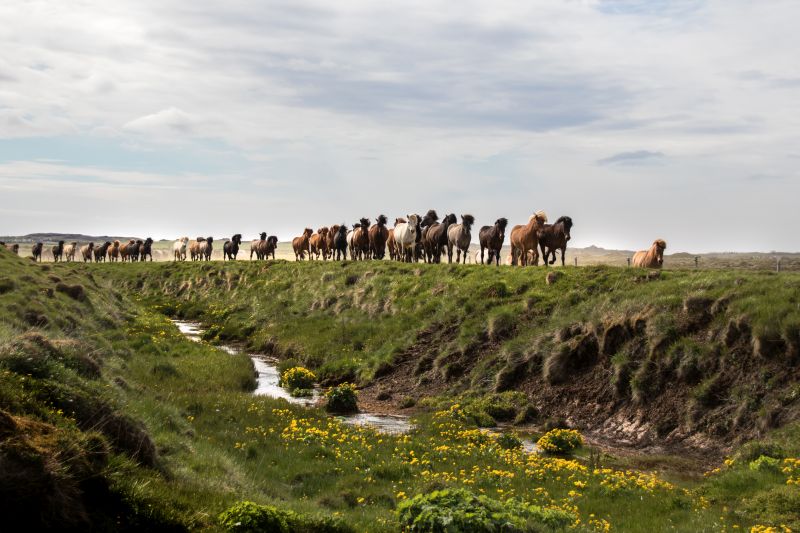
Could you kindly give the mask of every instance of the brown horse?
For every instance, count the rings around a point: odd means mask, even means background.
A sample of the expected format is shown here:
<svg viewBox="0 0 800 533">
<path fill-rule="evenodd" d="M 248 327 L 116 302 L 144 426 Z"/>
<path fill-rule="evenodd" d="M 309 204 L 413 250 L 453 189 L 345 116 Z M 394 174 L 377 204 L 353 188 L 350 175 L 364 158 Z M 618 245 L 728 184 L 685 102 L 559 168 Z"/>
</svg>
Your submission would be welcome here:
<svg viewBox="0 0 800 533">
<path fill-rule="evenodd" d="M 451 213 L 446 216 L 441 223 L 434 223 L 427 227 L 422 240 L 426 258 L 428 263 L 440 263 L 442 253 L 448 242 L 448 231 L 449 227 L 457 222 L 457 216 Z"/>
<path fill-rule="evenodd" d="M 438 223 L 439 217 L 435 210 L 431 209 L 426 214 L 426 215 L 419 220 L 417 231 L 417 242 L 420 246 L 417 248 L 422 248 L 423 252 L 421 256 L 426 262 L 430 262 L 431 255 L 429 253 L 426 236 L 430 226 Z M 420 258 L 415 257 L 415 261 Z M 416 252 L 414 256 L 418 255 Z"/>
<path fill-rule="evenodd" d="M 120 248 L 121 250 L 121 245 L 119 240 L 115 240 L 111 246 L 108 250 L 108 256 L 110 262 L 116 262 L 119 260 L 121 253 Z"/>
<path fill-rule="evenodd" d="M 63 260 L 64 247 L 65 241 L 61 240 L 62 241 L 58 241 L 58 244 L 52 247 L 52 253 L 54 258 L 54 262 L 58 262 Z"/>
<path fill-rule="evenodd" d="M 339 229 L 339 224 L 335 224 L 330 227 L 326 237 L 326 245 L 330 256 L 333 261 L 334 258 L 334 251 L 335 253 L 334 240 L 336 235 Z"/>
<path fill-rule="evenodd" d="M 321 255 L 323 260 L 327 260 L 330 256 L 330 248 L 328 245 L 328 235 L 331 230 L 327 227 L 323 227 L 318 230 L 320 237 L 318 246 L 318 250 Z"/>
<path fill-rule="evenodd" d="M 351 259 L 360 260 L 370 259 L 370 241 L 369 237 L 370 219 L 366 218 L 361 218 L 356 228 L 354 227 L 351 244 Z"/>
<path fill-rule="evenodd" d="M 32 254 L 34 261 L 42 262 L 43 245 L 44 246 L 42 242 L 36 242 L 32 247 Z"/>
<path fill-rule="evenodd" d="M 293 239 L 292 244 L 295 255 L 297 261 L 304 260 L 306 252 L 310 254 L 309 244 L 310 238 L 314 231 L 310 228 L 305 228 L 305 229 L 302 235 Z"/>
<path fill-rule="evenodd" d="M 656 239 L 648 251 L 637 251 L 634 255 L 631 263 L 633 267 L 650 268 L 661 268 L 663 265 L 663 255 L 667 245 L 665 241 L 661 239 Z"/>
<path fill-rule="evenodd" d="M 189 246 L 189 252 L 191 261 L 195 261 L 202 260 L 201 244 L 205 242 L 205 237 L 197 237 L 196 241 L 191 242 Z"/>
<path fill-rule="evenodd" d="M 521 266 L 525 266 L 529 263 L 528 256 L 528 250 L 533 250 L 533 264 L 538 265 L 538 231 L 547 221 L 547 216 L 542 210 L 530 216 L 528 225 L 518 225 L 513 227 L 510 236 L 511 246 L 512 264 L 516 265 L 519 259 Z"/>
<path fill-rule="evenodd" d="M 105 241 L 102 245 L 94 248 L 94 256 L 95 262 L 105 262 L 109 247 L 113 244 L 109 241 Z"/>
<path fill-rule="evenodd" d="M 388 240 L 390 230 L 386 228 L 387 218 L 385 215 L 379 215 L 376 220 L 376 224 L 369 228 L 369 232 L 368 236 L 370 253 L 374 259 L 383 259 L 386 252 L 386 244 Z"/>
<path fill-rule="evenodd" d="M 327 235 L 328 227 L 323 227 L 318 229 L 316 233 L 312 234 L 309 240 L 309 257 L 319 259 L 321 254 L 324 261 L 327 257 L 323 251 L 323 243 L 327 243 Z"/>
<path fill-rule="evenodd" d="M 85 245 L 80 248 L 80 252 L 84 262 L 93 262 L 94 243 L 91 242 Z"/>
<path fill-rule="evenodd" d="M 566 215 L 558 218 L 554 224 L 546 224 L 538 231 L 539 246 L 540 246 L 545 266 L 556 263 L 556 250 L 561 250 L 561 256 L 562 266 L 565 266 L 565 254 L 567 243 L 571 238 L 570 232 L 573 225 L 572 219 Z M 552 254 L 552 260 L 548 260 Z"/>
<path fill-rule="evenodd" d="M 497 267 L 499 264 L 500 254 L 504 242 L 505 232 L 508 222 L 506 218 L 501 218 L 496 220 L 493 226 L 483 226 L 479 232 L 480 254 L 480 262 L 484 265 L 484 250 L 488 250 L 488 257 L 487 264 L 491 264 L 493 258 Z"/>
</svg>

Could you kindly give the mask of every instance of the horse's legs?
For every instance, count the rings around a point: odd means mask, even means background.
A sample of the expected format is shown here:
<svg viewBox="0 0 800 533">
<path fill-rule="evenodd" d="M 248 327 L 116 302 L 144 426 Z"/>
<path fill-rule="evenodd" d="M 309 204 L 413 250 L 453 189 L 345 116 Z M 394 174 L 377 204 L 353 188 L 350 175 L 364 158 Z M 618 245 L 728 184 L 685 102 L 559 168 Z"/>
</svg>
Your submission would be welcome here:
<svg viewBox="0 0 800 533">
<path fill-rule="evenodd" d="M 561 248 L 561 256 L 562 266 L 565 266 L 565 252 L 566 248 L 565 246 Z M 555 252 L 554 254 L 554 261 L 555 259 Z"/>
</svg>

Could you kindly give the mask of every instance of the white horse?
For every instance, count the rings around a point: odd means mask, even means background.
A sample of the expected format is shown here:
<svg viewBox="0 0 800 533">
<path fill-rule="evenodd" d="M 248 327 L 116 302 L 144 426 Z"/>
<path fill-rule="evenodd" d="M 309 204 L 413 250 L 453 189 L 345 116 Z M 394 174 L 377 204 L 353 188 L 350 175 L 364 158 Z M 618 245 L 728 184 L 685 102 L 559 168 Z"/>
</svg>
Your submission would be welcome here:
<svg viewBox="0 0 800 533">
<path fill-rule="evenodd" d="M 67 261 L 74 261 L 76 252 L 78 247 L 77 242 L 73 242 L 69 244 L 64 248 L 64 254 Z"/>
<path fill-rule="evenodd" d="M 184 236 L 174 242 L 173 246 L 174 260 L 177 261 L 185 261 L 187 252 L 187 246 L 189 241 L 188 237 Z"/>
<path fill-rule="evenodd" d="M 407 215 L 408 222 L 397 224 L 394 229 L 394 233 L 396 245 L 398 251 L 398 255 L 404 262 L 411 262 L 414 254 L 414 250 L 416 246 L 417 228 L 419 221 L 419 216 L 414 214 Z"/>
</svg>

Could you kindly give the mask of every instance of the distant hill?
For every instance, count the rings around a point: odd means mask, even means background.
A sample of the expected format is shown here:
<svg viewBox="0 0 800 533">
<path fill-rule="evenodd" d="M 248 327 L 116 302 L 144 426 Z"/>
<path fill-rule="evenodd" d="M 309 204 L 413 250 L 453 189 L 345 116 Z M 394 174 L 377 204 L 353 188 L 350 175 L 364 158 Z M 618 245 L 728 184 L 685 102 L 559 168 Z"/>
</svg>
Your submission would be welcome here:
<svg viewBox="0 0 800 533">
<path fill-rule="evenodd" d="M 120 236 L 92 236 L 81 234 L 55 233 L 32 233 L 22 236 L 0 236 L 0 241 L 15 243 L 32 243 L 36 242 L 51 243 L 56 243 L 61 240 L 68 241 L 86 242 L 109 241 L 117 240 L 124 241 L 132 239 L 138 239 L 142 237 Z"/>
</svg>

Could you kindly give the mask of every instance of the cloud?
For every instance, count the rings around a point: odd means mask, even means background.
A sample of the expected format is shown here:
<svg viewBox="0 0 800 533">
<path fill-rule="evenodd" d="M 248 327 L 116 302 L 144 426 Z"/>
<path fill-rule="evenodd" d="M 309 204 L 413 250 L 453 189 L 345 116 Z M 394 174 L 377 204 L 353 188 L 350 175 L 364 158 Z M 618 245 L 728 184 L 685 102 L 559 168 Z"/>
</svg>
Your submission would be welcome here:
<svg viewBox="0 0 800 533">
<path fill-rule="evenodd" d="M 637 150 L 639 151 L 624 152 L 618 153 L 608 157 L 598 160 L 597 163 L 601 165 L 622 164 L 641 164 L 663 159 L 666 156 L 661 152 L 656 152 L 644 150 Z"/>
<path fill-rule="evenodd" d="M 146 115 L 130 121 L 123 125 L 123 129 L 129 131 L 138 133 L 191 135 L 195 130 L 195 126 L 197 122 L 196 118 L 176 107 L 171 107 L 154 113 Z"/>
</svg>

